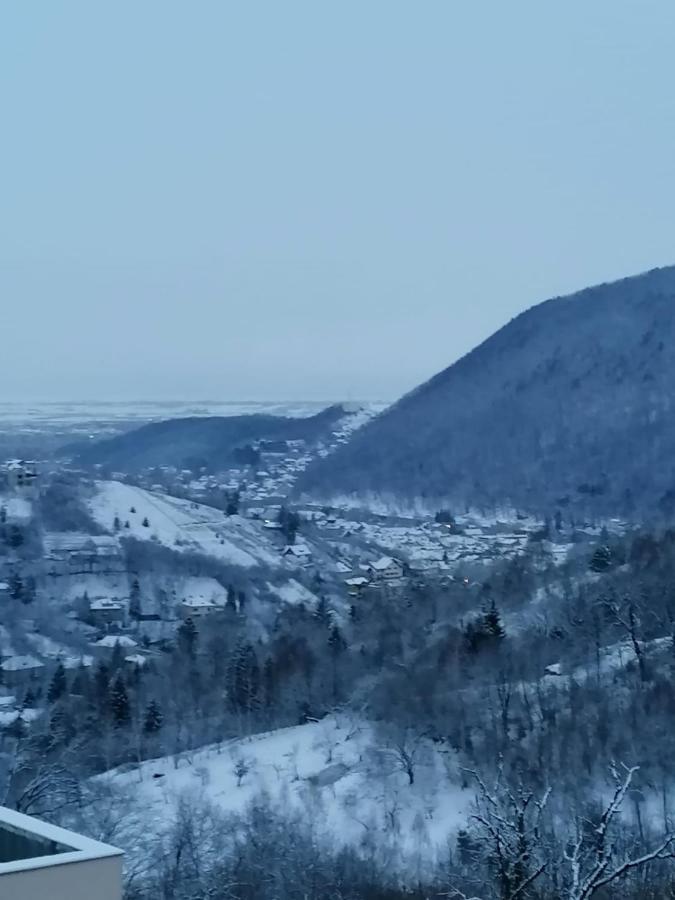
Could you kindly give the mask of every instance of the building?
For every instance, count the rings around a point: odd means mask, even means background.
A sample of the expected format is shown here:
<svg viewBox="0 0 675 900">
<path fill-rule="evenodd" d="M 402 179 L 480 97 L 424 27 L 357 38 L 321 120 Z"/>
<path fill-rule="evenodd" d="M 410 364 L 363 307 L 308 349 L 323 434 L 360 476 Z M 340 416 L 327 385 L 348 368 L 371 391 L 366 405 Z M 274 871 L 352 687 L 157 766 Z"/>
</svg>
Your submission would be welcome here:
<svg viewBox="0 0 675 900">
<path fill-rule="evenodd" d="M 146 665 L 147 661 L 147 657 L 141 654 L 132 654 L 124 657 L 124 663 L 133 668 L 141 668 Z"/>
<path fill-rule="evenodd" d="M 279 520 L 280 507 L 269 507 L 264 511 L 262 516 L 264 528 L 272 530 L 281 530 L 282 526 Z"/>
<path fill-rule="evenodd" d="M 372 577 L 373 581 L 381 583 L 399 581 L 404 575 L 404 567 L 402 563 L 394 558 L 390 557 L 383 557 L 378 560 L 368 565 L 368 571 Z"/>
<path fill-rule="evenodd" d="M 120 624 L 124 622 L 125 616 L 125 604 L 121 602 L 108 599 L 91 600 L 89 607 L 90 619 L 97 626 L 108 626 L 112 624 Z"/>
<path fill-rule="evenodd" d="M 10 460 L 5 464 L 4 469 L 9 489 L 18 492 L 27 492 L 32 493 L 36 489 L 38 480 L 38 474 L 37 465 L 34 461 L 20 460 Z"/>
<path fill-rule="evenodd" d="M 192 618 L 199 618 L 220 610 L 222 611 L 223 607 L 206 598 L 197 597 L 195 598 L 187 598 L 181 601 L 180 608 L 180 613 L 183 619 Z"/>
<path fill-rule="evenodd" d="M 30 655 L 16 655 L 9 657 L 3 661 L 0 667 L 2 669 L 4 684 L 10 687 L 20 687 L 25 686 L 43 675 L 45 667 L 44 663 L 35 657 Z"/>
<path fill-rule="evenodd" d="M 99 657 L 109 658 L 118 646 L 122 650 L 131 650 L 137 646 L 137 642 L 126 635 L 115 635 L 109 634 L 92 644 L 92 646 Z"/>
<path fill-rule="evenodd" d="M 287 557 L 294 558 L 300 561 L 307 562 L 311 559 L 311 549 L 306 545 L 301 543 L 297 543 L 292 545 L 287 545 L 282 551 L 282 556 Z"/>
<path fill-rule="evenodd" d="M 347 585 L 349 595 L 353 597 L 360 596 L 365 587 L 370 583 L 368 578 L 361 576 L 350 578 L 345 580 L 345 584 Z"/>
<path fill-rule="evenodd" d="M 44 557 L 47 574 L 58 576 L 93 574 L 102 575 L 121 574 L 127 573 L 120 543 L 116 537 L 108 535 L 93 535 L 75 532 L 55 532 L 44 535 Z"/>
<path fill-rule="evenodd" d="M 84 837 L 0 806 L 0 897 L 9 900 L 94 900 L 122 900 L 122 850 Z"/>
</svg>

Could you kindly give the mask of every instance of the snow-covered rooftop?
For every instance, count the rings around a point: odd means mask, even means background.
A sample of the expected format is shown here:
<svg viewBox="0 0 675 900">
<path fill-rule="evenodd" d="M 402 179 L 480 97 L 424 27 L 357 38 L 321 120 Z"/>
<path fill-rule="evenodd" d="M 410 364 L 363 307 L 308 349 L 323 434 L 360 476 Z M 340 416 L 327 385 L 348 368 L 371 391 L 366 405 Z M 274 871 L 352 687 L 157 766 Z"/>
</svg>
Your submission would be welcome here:
<svg viewBox="0 0 675 900">
<path fill-rule="evenodd" d="M 132 647 L 137 646 L 137 642 L 128 636 L 124 635 L 107 635 L 94 643 L 94 646 L 113 649 L 115 646 L 126 647 Z"/>
<path fill-rule="evenodd" d="M 40 668 L 44 667 L 44 663 L 36 657 L 29 655 L 13 656 L 4 661 L 1 666 L 2 670 L 6 672 L 17 671 L 21 671 Z"/>
</svg>

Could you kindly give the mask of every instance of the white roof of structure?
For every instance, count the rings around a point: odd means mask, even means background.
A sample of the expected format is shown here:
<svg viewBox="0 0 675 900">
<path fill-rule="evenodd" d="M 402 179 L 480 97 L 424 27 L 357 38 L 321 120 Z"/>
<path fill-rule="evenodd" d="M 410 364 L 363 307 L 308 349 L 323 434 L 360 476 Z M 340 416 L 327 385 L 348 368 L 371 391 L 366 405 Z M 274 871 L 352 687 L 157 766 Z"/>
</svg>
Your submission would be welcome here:
<svg viewBox="0 0 675 900">
<path fill-rule="evenodd" d="M 398 564 L 396 560 L 391 557 L 385 556 L 376 561 L 371 564 L 371 568 L 377 570 L 384 570 L 388 568 L 394 564 Z"/>
<path fill-rule="evenodd" d="M 125 662 L 136 665 L 140 666 L 144 666 L 147 661 L 146 657 L 145 657 L 140 654 L 133 654 L 125 657 Z"/>
<path fill-rule="evenodd" d="M 0 876 L 11 873 L 76 863 L 122 855 L 124 851 L 102 843 L 4 807 L 0 807 L 0 829 L 4 828 L 24 834 L 35 840 L 40 840 L 58 845 L 61 851 L 48 855 L 8 861 L 0 864 Z"/>
<path fill-rule="evenodd" d="M 118 555 L 121 551 L 121 547 L 117 538 L 111 535 L 92 535 L 76 532 L 55 532 L 44 535 L 44 548 L 47 556 L 85 552 L 98 555 Z"/>
<path fill-rule="evenodd" d="M 121 647 L 132 647 L 137 646 L 137 642 L 125 635 L 106 635 L 106 636 L 93 644 L 96 646 L 106 648 L 113 648 L 118 645 Z"/>
<path fill-rule="evenodd" d="M 90 610 L 94 611 L 115 610 L 121 610 L 124 606 L 122 602 L 108 599 L 99 599 L 90 601 Z"/>
<path fill-rule="evenodd" d="M 27 655 L 21 656 L 13 656 L 4 661 L 0 667 L 5 671 L 20 671 L 44 667 L 44 663 L 36 657 Z"/>
</svg>

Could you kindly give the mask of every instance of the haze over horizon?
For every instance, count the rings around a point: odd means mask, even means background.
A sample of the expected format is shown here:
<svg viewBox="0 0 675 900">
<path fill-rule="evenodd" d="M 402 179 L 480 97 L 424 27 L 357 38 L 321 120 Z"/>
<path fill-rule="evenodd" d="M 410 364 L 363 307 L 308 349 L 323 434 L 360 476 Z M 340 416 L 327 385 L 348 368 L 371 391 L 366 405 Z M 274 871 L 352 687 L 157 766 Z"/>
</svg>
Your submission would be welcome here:
<svg viewBox="0 0 675 900">
<path fill-rule="evenodd" d="M 544 299 L 675 261 L 672 244 L 675 197 L 675 63 L 671 51 L 675 6 L 662 0 L 638 10 L 627 0 L 549 8 L 531 0 L 512 6 L 431 2 L 421 10 L 400 2 L 346 3 L 334 8 L 304 2 L 232 6 L 208 0 L 195 9 L 176 2 L 117 3 L 113 8 L 67 0 L 55 5 L 7 5 L 0 17 L 0 96 L 3 114 L 0 280 L 3 373 L 0 401 L 178 399 L 394 399 L 460 357 L 518 313 Z"/>
</svg>

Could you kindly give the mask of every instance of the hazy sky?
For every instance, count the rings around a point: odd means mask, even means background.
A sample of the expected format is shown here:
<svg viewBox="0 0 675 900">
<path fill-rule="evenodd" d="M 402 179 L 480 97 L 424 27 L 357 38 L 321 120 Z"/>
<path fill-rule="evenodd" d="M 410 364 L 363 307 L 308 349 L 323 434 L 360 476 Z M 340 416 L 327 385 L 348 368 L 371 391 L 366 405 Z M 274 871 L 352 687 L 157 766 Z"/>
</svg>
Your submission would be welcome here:
<svg viewBox="0 0 675 900">
<path fill-rule="evenodd" d="M 675 4 L 670 0 L 567 0 L 563 3 L 456 0 L 342 0 L 338 2 L 166 0 L 39 0 L 1 4 L 0 13 L 0 399 L 113 398 L 391 398 L 446 366 L 518 312 L 548 296 L 675 261 Z"/>
</svg>

